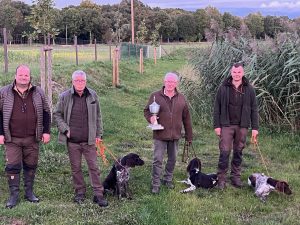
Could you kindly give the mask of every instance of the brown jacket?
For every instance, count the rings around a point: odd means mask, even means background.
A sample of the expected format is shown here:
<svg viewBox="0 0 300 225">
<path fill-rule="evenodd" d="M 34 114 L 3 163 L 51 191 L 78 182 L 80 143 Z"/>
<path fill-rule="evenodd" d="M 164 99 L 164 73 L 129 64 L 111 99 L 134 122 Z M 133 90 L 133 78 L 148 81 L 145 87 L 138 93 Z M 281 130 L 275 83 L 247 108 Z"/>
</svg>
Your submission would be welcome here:
<svg viewBox="0 0 300 225">
<path fill-rule="evenodd" d="M 150 118 L 152 115 L 149 110 L 149 105 L 153 103 L 154 95 L 156 103 L 160 105 L 160 110 L 158 114 L 159 120 L 158 118 L 158 123 L 164 127 L 164 130 L 153 131 L 153 138 L 159 140 L 177 140 L 181 138 L 182 125 L 184 126 L 185 134 L 185 139 L 188 141 L 192 141 L 192 130 L 191 117 L 189 111 L 187 102 L 184 96 L 176 90 L 176 94 L 170 99 L 169 97 L 164 94 L 164 87 L 160 90 L 152 93 L 147 104 L 144 109 L 144 116 L 150 124 Z"/>
</svg>

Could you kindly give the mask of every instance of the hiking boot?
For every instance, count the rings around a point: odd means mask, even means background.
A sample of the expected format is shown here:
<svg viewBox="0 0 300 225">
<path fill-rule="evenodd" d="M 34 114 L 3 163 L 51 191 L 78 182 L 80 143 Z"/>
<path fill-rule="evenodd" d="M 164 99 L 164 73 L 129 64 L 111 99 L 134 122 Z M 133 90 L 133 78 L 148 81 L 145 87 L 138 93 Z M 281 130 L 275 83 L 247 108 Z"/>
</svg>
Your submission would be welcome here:
<svg viewBox="0 0 300 225">
<path fill-rule="evenodd" d="M 85 194 L 76 194 L 73 200 L 74 200 L 74 202 L 78 204 L 82 204 L 84 202 L 85 198 Z"/>
<path fill-rule="evenodd" d="M 107 200 L 102 197 L 104 196 L 95 196 L 93 197 L 93 201 L 96 205 L 97 204 L 101 207 L 107 207 L 108 205 L 108 204 Z"/>
<path fill-rule="evenodd" d="M 162 183 L 164 185 L 169 189 L 174 189 L 175 187 L 172 181 L 167 181 L 163 180 Z"/>
<path fill-rule="evenodd" d="M 159 194 L 160 190 L 159 186 L 153 186 L 151 189 L 151 193 L 154 194 Z"/>
</svg>

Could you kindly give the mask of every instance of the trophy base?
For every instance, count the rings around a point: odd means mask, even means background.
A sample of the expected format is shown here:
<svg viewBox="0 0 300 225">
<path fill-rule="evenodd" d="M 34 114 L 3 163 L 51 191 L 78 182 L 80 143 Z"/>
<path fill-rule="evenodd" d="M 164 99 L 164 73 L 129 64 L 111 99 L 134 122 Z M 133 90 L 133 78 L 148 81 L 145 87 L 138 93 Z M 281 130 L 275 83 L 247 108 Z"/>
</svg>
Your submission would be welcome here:
<svg viewBox="0 0 300 225">
<path fill-rule="evenodd" d="M 152 130 L 163 130 L 164 128 L 162 125 L 158 124 L 150 124 L 146 127 Z"/>
</svg>

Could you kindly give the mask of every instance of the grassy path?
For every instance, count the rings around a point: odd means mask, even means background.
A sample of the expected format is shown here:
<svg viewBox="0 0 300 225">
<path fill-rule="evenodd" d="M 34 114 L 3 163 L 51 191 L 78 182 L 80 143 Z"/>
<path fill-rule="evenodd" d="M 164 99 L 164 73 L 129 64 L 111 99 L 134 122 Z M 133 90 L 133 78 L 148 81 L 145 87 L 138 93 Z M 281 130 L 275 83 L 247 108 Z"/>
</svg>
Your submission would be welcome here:
<svg viewBox="0 0 300 225">
<path fill-rule="evenodd" d="M 186 186 L 177 183 L 175 189 L 170 191 L 163 187 L 159 196 L 150 195 L 150 181 L 152 150 L 151 132 L 145 128 L 147 124 L 143 116 L 143 109 L 150 93 L 161 87 L 164 74 L 169 71 L 180 69 L 186 62 L 183 53 L 178 53 L 176 57 L 161 59 L 156 66 L 151 62 L 146 62 L 144 75 L 138 73 L 138 65 L 133 62 L 122 62 L 120 72 L 121 86 L 117 88 L 111 88 L 111 64 L 99 62 L 88 64 L 80 68 L 88 72 L 88 85 L 95 89 L 99 93 L 104 124 L 104 141 L 109 149 L 119 157 L 131 151 L 140 154 L 146 162 L 145 166 L 131 170 L 131 181 L 130 185 L 133 192 L 133 200 L 126 200 L 118 201 L 114 196 L 108 196 L 109 208 L 102 209 L 91 203 L 92 193 L 89 185 L 86 202 L 80 206 L 76 205 L 72 202 L 73 192 L 71 185 L 71 176 L 67 154 L 64 146 L 58 145 L 56 140 L 57 132 L 53 127 L 52 143 L 41 147 L 40 165 L 35 185 L 37 194 L 42 200 L 37 206 L 24 201 L 22 191 L 20 204 L 13 210 L 3 209 L 8 193 L 4 169 L 0 170 L 0 224 L 80 224 L 129 225 L 154 225 L 243 224 L 298 224 L 300 201 L 299 193 L 300 189 L 299 173 L 300 161 L 299 137 L 286 134 L 275 135 L 263 130 L 260 136 L 261 147 L 268 161 L 268 167 L 274 177 L 288 180 L 291 184 L 294 194 L 290 198 L 273 192 L 265 205 L 254 197 L 251 189 L 246 187 L 241 190 L 237 190 L 229 186 L 227 190 L 223 192 L 216 190 L 198 190 L 191 194 L 182 195 L 178 192 Z M 198 155 L 202 160 L 204 172 L 214 172 L 217 164 L 218 156 L 217 141 L 211 129 L 208 130 L 199 126 L 194 126 L 195 135 L 194 146 Z M 245 183 L 248 175 L 253 172 L 265 172 L 257 153 L 251 152 L 250 145 L 244 150 L 243 179 Z M 58 66 L 54 67 L 55 81 L 67 88 L 70 83 L 70 75 L 76 69 L 73 65 L 69 67 Z M 180 157 L 175 170 L 175 180 L 184 179 L 186 175 L 185 170 L 186 164 L 180 162 Z M 105 177 L 110 169 L 102 164 L 99 159 L 102 173 L 101 178 Z M 84 164 L 84 174 L 88 177 L 87 169 Z M 0 160 L 0 166 L 4 168 L 4 160 Z M 107 156 L 111 165 L 113 159 Z M 55 87 L 60 92 L 59 85 Z"/>
</svg>

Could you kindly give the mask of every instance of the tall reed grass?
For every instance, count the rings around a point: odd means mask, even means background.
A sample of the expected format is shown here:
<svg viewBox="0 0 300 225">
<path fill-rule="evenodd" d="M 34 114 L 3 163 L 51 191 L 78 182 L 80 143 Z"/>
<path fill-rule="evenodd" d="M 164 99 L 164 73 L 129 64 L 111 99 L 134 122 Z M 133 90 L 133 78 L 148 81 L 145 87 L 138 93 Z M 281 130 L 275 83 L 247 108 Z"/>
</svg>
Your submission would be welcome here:
<svg viewBox="0 0 300 225">
<path fill-rule="evenodd" d="M 241 60 L 245 62 L 245 75 L 250 81 L 255 88 L 259 103 L 259 113 L 261 122 L 267 126 L 278 129 L 287 128 L 296 131 L 300 131 L 300 44 L 299 37 L 295 34 L 284 33 L 279 35 L 274 39 L 267 39 L 263 41 L 259 41 L 241 38 L 233 40 L 227 40 L 213 43 L 212 47 L 206 48 L 201 48 L 194 51 L 190 61 L 190 69 L 180 71 L 183 77 L 182 82 L 182 87 L 185 93 L 188 97 L 192 107 L 202 123 L 211 124 L 212 107 L 215 95 L 219 86 L 226 77 L 230 76 L 230 69 L 233 63 Z"/>
</svg>

